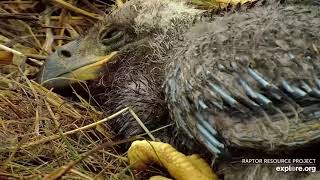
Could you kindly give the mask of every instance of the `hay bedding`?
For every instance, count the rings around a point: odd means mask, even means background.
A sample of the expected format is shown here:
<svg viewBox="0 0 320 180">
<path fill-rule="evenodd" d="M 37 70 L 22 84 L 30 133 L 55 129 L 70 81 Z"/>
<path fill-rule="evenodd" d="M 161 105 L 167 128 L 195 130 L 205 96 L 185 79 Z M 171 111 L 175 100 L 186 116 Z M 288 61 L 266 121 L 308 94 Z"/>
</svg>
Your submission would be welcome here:
<svg viewBox="0 0 320 180">
<path fill-rule="evenodd" d="M 107 134 L 108 130 L 102 126 L 100 128 L 102 133 L 90 130 L 75 132 L 68 136 L 61 133 L 77 129 L 101 119 L 101 114 L 94 111 L 82 104 L 67 102 L 57 95 L 49 91 L 34 83 L 30 83 L 29 86 L 7 78 L 3 77 L 0 80 L 2 84 L 7 83 L 8 87 L 13 86 L 13 88 L 0 87 L 0 122 L 1 126 L 0 131 L 1 142 L 0 153 L 1 171 L 0 176 L 4 177 L 23 178 L 40 178 L 50 173 L 61 166 L 67 164 L 69 161 L 78 159 L 82 153 L 89 151 L 105 141 L 109 141 L 110 134 Z M 111 149 L 107 149 L 103 152 L 98 152 L 75 166 L 65 177 L 74 178 L 87 177 L 85 176 L 94 177 L 93 172 L 98 172 L 108 167 L 108 172 L 115 171 L 122 163 L 122 158 L 116 158 L 117 152 Z"/>
</svg>

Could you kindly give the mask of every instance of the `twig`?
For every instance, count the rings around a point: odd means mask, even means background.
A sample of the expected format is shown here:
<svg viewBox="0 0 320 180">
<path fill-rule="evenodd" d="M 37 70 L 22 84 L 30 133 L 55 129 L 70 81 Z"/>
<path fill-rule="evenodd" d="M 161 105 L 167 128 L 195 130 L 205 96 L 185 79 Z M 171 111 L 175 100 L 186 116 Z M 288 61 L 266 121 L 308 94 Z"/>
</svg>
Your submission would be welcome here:
<svg viewBox="0 0 320 180">
<path fill-rule="evenodd" d="M 10 52 L 16 55 L 23 56 L 24 56 L 24 54 L 18 51 L 8 47 L 4 46 L 5 45 L 0 44 L 0 49 Z"/>
<path fill-rule="evenodd" d="M 0 19 L 13 19 L 17 20 L 32 21 L 38 21 L 39 19 L 36 14 L 26 13 L 0 13 Z"/>
<path fill-rule="evenodd" d="M 129 109 L 130 108 L 125 108 L 108 117 L 94 123 L 84 126 L 80 128 L 65 132 L 62 134 L 66 136 L 67 135 L 73 134 L 77 132 L 89 129 L 103 123 L 120 115 Z M 31 142 L 27 144 L 21 146 L 21 148 L 25 148 L 40 144 L 48 142 L 60 138 L 58 137 L 62 137 L 59 135 L 54 135 L 41 139 L 37 141 Z"/>
<path fill-rule="evenodd" d="M 84 179 L 91 180 L 95 180 L 93 178 L 89 177 L 89 176 L 82 173 L 74 169 L 70 169 L 70 173 L 71 172 L 79 176 Z"/>
<path fill-rule="evenodd" d="M 47 56 L 35 54 L 30 54 L 26 53 L 25 56 L 28 56 L 26 57 L 31 58 L 39 60 L 44 60 L 48 57 Z"/>
<path fill-rule="evenodd" d="M 81 0 L 81 2 L 82 2 L 91 9 L 97 13 L 102 15 L 105 14 L 103 11 L 93 5 L 92 2 L 87 1 L 89 0 Z"/>
<path fill-rule="evenodd" d="M 84 10 L 74 6 L 73 5 L 62 0 L 52 0 L 52 2 L 57 4 L 71 11 L 84 15 L 98 20 L 102 20 L 102 17 L 96 14 L 88 12 Z"/>
<path fill-rule="evenodd" d="M 153 141 L 157 140 L 155 138 L 150 132 L 140 119 L 134 112 L 130 107 L 129 110 L 129 111 L 131 114 L 139 124 L 144 130 Z"/>
<path fill-rule="evenodd" d="M 42 49 L 46 52 L 51 53 L 52 51 L 52 44 L 54 40 L 53 38 L 53 34 L 51 29 L 49 28 L 47 28 L 46 31 L 46 35 L 45 42 L 43 44 Z M 43 18 L 44 20 L 45 25 L 48 26 L 50 25 L 50 17 L 52 12 L 52 8 L 49 6 L 47 6 L 45 12 L 47 12 L 47 14 L 45 14 Z"/>
<path fill-rule="evenodd" d="M 33 66 L 40 67 L 43 65 L 43 62 L 37 60 L 32 58 L 27 58 L 27 59 L 26 63 Z"/>
</svg>

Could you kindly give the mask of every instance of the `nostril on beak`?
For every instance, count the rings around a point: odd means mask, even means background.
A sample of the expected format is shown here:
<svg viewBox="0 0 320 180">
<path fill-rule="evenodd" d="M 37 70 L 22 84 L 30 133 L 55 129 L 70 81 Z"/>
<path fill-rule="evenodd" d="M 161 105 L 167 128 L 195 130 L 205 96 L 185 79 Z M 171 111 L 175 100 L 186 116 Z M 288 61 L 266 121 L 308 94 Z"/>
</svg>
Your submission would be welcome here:
<svg viewBox="0 0 320 180">
<path fill-rule="evenodd" d="M 70 58 L 72 55 L 70 51 L 64 49 L 60 49 L 59 51 L 58 49 L 58 55 L 62 58 Z"/>
</svg>

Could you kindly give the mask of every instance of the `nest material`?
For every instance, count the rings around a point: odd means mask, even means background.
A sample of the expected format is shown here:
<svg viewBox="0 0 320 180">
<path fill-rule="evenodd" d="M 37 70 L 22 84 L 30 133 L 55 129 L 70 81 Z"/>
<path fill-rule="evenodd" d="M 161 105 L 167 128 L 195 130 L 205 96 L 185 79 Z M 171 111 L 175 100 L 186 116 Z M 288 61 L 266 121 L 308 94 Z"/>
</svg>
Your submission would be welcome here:
<svg viewBox="0 0 320 180">
<path fill-rule="evenodd" d="M 308 103 L 317 106 L 317 98 L 312 99 L 305 104 L 303 100 L 295 100 L 299 107 L 291 106 L 293 104 L 283 101 L 275 103 L 280 113 L 275 114 L 265 110 L 266 114 L 255 115 L 251 116 L 250 112 L 241 114 L 237 108 L 233 108 L 220 96 L 210 88 L 210 82 L 219 86 L 227 93 L 237 100 L 241 99 L 248 102 L 250 101 L 239 83 L 239 72 L 256 92 L 266 93 L 266 90 L 261 89 L 258 83 L 246 76 L 246 68 L 250 67 L 257 70 L 260 75 L 279 88 L 282 77 L 295 85 L 299 85 L 299 80 L 308 82 L 313 87 L 317 87 L 314 80 L 314 75 L 318 76 L 320 37 L 317 31 L 320 27 L 319 6 L 291 6 L 281 7 L 271 6 L 265 7 L 257 7 L 247 12 L 238 13 L 228 16 L 217 18 L 213 23 L 201 23 L 192 28 L 186 35 L 182 43 L 175 48 L 170 56 L 174 61 L 167 70 L 166 93 L 172 115 L 182 129 L 195 138 L 200 138 L 196 126 L 197 119 L 196 112 L 201 112 L 201 117 L 209 122 L 217 129 L 227 145 L 234 147 L 260 149 L 264 151 L 270 151 L 282 149 L 289 149 L 310 143 L 319 141 L 320 136 L 320 125 L 318 117 L 308 118 L 303 110 L 308 109 Z"/>
<path fill-rule="evenodd" d="M 1 126 L 0 131 L 0 160 L 1 164 L 0 169 L 0 177 L 7 177 L 16 178 L 20 177 L 37 178 L 41 178 L 48 175 L 61 166 L 68 164 L 70 161 L 79 159 L 83 153 L 95 148 L 99 144 L 107 141 L 111 142 L 108 127 L 100 125 L 95 128 L 86 130 L 80 131 L 81 127 L 97 121 L 102 118 L 100 113 L 92 109 L 92 107 L 81 103 L 72 103 L 65 100 L 59 96 L 32 82 L 26 83 L 20 83 L 16 80 L 5 78 L 3 75 L 0 79 L 0 122 Z M 117 173 L 119 166 L 125 165 L 120 157 L 113 148 L 98 152 L 72 167 L 72 170 L 63 177 L 72 179 L 75 178 L 84 178 L 93 177 L 100 171 L 108 173 Z M 68 135 L 63 134 L 74 129 L 76 131 Z"/>
</svg>

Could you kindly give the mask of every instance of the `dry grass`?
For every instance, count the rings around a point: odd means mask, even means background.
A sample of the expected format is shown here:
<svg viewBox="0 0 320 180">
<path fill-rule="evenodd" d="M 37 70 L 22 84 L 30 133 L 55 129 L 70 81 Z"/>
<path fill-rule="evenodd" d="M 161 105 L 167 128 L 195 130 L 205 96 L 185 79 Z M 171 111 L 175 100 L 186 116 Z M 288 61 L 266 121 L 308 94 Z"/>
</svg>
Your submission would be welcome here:
<svg viewBox="0 0 320 180">
<path fill-rule="evenodd" d="M 115 173 L 119 172 L 124 168 L 126 159 L 123 155 L 117 153 L 112 146 L 117 143 L 110 140 L 111 135 L 107 127 L 101 123 L 96 123 L 102 118 L 100 113 L 85 104 L 68 102 L 59 96 L 31 81 L 25 80 L 18 81 L 2 76 L 0 80 L 1 85 L 0 90 L 0 135 L 1 139 L 0 158 L 0 177 L 10 177 L 37 178 L 56 175 L 56 170 L 63 166 L 74 162 L 64 177 L 72 179 L 91 179 L 100 175 L 105 177 Z M 106 121 L 115 116 L 103 120 Z"/>
</svg>

